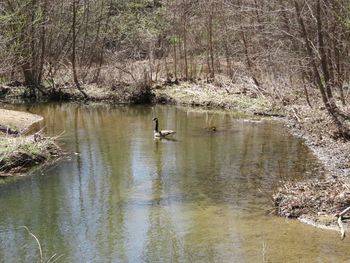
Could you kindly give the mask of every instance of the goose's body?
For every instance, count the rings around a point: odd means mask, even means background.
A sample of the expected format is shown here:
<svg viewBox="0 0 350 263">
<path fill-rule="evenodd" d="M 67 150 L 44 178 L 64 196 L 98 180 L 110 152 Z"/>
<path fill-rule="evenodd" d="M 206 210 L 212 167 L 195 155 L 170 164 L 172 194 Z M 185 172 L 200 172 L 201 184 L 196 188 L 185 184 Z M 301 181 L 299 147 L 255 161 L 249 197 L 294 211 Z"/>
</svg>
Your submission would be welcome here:
<svg viewBox="0 0 350 263">
<path fill-rule="evenodd" d="M 217 131 L 217 130 L 216 126 L 212 126 L 208 128 L 208 130 L 213 132 Z"/>
<path fill-rule="evenodd" d="M 154 137 L 158 138 L 162 138 L 170 136 L 176 133 L 175 131 L 171 130 L 159 130 L 158 127 L 158 120 L 159 119 L 155 118 L 153 120 L 155 123 L 154 133 Z"/>
</svg>

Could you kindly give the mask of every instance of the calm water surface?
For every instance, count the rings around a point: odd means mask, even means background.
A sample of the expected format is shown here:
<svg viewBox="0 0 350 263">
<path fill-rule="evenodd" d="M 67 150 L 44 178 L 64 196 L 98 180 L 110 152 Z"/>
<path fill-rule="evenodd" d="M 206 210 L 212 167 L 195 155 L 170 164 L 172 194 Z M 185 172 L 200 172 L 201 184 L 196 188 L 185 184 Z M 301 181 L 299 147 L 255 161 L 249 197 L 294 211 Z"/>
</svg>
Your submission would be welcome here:
<svg viewBox="0 0 350 263">
<path fill-rule="evenodd" d="M 60 135 L 65 149 L 75 154 L 46 171 L 39 172 L 0 188 L 0 262 L 37 262 L 40 257 L 35 241 L 21 226 L 26 225 L 40 240 L 45 262 L 54 254 L 61 256 L 57 262 L 345 262 L 350 259 L 349 238 L 341 243 L 338 232 L 322 231 L 297 222 L 268 215 L 271 205 L 269 194 L 285 179 L 298 180 L 321 173 L 316 161 L 300 140 L 293 137 L 277 122 L 248 122 L 232 114 L 175 107 L 139 107 L 59 105 L 30 106 L 29 111 L 46 116 L 41 126 L 46 128 L 48 135 Z M 158 116 L 161 128 L 177 130 L 175 140 L 153 140 L 153 116 Z M 216 132 L 207 131 L 212 124 L 218 128 Z"/>
</svg>

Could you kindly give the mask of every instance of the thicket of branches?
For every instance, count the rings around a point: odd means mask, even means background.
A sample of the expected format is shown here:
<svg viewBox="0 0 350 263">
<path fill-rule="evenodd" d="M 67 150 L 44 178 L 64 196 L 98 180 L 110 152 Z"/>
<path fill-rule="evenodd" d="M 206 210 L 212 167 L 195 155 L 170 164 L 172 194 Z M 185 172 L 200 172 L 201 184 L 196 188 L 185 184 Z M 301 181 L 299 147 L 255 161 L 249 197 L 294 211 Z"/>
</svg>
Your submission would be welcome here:
<svg viewBox="0 0 350 263">
<path fill-rule="evenodd" d="M 225 75 L 231 82 L 244 73 L 261 92 L 270 87 L 284 88 L 289 87 L 303 93 L 308 103 L 312 107 L 308 94 L 310 89 L 317 90 L 325 107 L 337 125 L 342 136 L 350 137 L 345 124 L 350 118 L 338 107 L 347 104 L 344 88 L 349 84 L 350 4 L 347 0 L 166 0 L 31 0 L 12 1 L 8 0 L 0 2 L 0 76 L 3 82 L 18 80 L 24 83 L 31 95 L 45 94 L 58 85 L 59 79 L 69 76 L 69 80 L 85 95 L 81 84 L 90 83 L 105 83 L 110 78 L 116 80 L 125 74 L 136 80 L 141 76 L 149 80 L 166 79 L 175 81 L 179 79 L 190 80 L 201 78 L 212 80 L 219 75 Z M 274 88 L 276 94 L 282 93 Z M 110 72 L 120 72 L 114 75 Z"/>
</svg>

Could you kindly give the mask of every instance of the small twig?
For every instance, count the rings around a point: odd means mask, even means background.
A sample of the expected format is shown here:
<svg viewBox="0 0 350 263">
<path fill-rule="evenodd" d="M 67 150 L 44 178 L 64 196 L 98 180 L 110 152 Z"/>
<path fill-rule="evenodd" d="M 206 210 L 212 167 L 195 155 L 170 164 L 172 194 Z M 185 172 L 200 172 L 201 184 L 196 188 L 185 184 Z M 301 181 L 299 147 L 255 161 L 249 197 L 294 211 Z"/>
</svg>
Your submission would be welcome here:
<svg viewBox="0 0 350 263">
<path fill-rule="evenodd" d="M 63 131 L 59 134 L 53 137 L 50 137 L 54 140 L 55 140 L 59 138 L 64 134 L 65 134 L 66 131 L 65 130 Z"/>
<path fill-rule="evenodd" d="M 342 217 L 343 216 L 350 211 L 350 206 L 348 207 L 338 214 L 339 217 Z"/>
<path fill-rule="evenodd" d="M 39 134 L 41 133 L 45 130 L 43 129 L 46 129 L 46 126 L 42 127 L 38 132 L 35 132 Z"/>
<path fill-rule="evenodd" d="M 54 259 L 51 263 L 53 263 L 60 259 L 62 257 L 63 257 L 64 254 L 61 255 Z"/>
<path fill-rule="evenodd" d="M 282 117 L 280 118 L 286 117 L 285 115 L 276 113 L 262 112 L 254 112 L 254 115 L 262 116 L 275 117 Z"/>
<path fill-rule="evenodd" d="M 56 257 L 56 258 L 54 257 L 58 254 L 54 254 L 47 262 L 48 263 L 54 263 L 55 262 L 63 256 L 65 254 L 62 254 Z"/>
<path fill-rule="evenodd" d="M 341 239 L 343 240 L 345 238 L 346 234 L 342 221 L 342 217 L 347 213 L 350 211 L 350 206 L 348 207 L 338 214 L 336 215 L 338 218 L 338 220 L 337 221 L 340 229 L 341 235 Z"/>
<path fill-rule="evenodd" d="M 57 254 L 55 252 L 55 254 L 51 256 L 47 262 L 48 263 L 50 263 L 51 260 L 54 259 Z"/>
<path fill-rule="evenodd" d="M 42 248 L 41 250 L 41 245 L 37 237 L 31 232 L 30 231 L 28 228 L 29 227 L 24 226 L 20 226 L 20 228 L 24 228 L 28 231 L 29 235 L 31 235 L 36 241 L 37 242 L 40 254 L 40 261 L 41 263 L 43 259 Z"/>
<path fill-rule="evenodd" d="M 298 116 L 295 108 L 293 106 L 292 110 L 297 121 L 299 124 L 301 122 L 299 117 Z"/>
<path fill-rule="evenodd" d="M 342 222 L 342 218 L 343 217 L 339 216 L 337 221 L 340 229 L 341 237 L 342 241 L 345 237 L 346 235 L 346 233 L 343 226 Z"/>
<path fill-rule="evenodd" d="M 126 73 L 131 76 L 134 81 L 134 82 L 138 82 L 137 81 L 133 74 L 129 71 L 125 69 L 118 66 L 116 66 L 114 67 L 121 71 L 125 73 Z"/>
</svg>

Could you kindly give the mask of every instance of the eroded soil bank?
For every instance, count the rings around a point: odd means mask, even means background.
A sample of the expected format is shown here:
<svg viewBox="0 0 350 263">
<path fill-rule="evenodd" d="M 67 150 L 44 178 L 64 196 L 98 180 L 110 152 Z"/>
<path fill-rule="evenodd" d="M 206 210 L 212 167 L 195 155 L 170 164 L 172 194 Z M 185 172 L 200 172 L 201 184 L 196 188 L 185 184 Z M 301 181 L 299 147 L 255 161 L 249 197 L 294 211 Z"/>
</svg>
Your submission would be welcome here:
<svg viewBox="0 0 350 263">
<path fill-rule="evenodd" d="M 27 172 L 32 167 L 52 161 L 58 158 L 61 154 L 61 150 L 53 138 L 45 137 L 41 131 L 29 133 L 34 125 L 43 119 L 42 117 L 31 113 L 10 110 L 0 109 L 0 177 L 6 177 L 16 175 L 21 175 Z"/>
<path fill-rule="evenodd" d="M 320 227 L 338 230 L 337 219 L 336 215 L 350 205 L 350 142 L 340 139 L 334 138 L 334 134 L 335 128 L 326 112 L 322 107 L 310 109 L 304 105 L 296 105 L 289 111 L 294 113 L 286 120 L 288 126 L 293 134 L 303 138 L 305 142 L 318 158 L 325 167 L 326 173 L 325 178 L 311 178 L 310 180 L 301 182 L 287 182 L 274 196 L 275 203 L 279 215 L 292 218 L 297 218 L 306 223 Z M 346 219 L 342 221 L 348 223 Z M 349 224 L 345 224 L 349 228 Z"/>
</svg>

